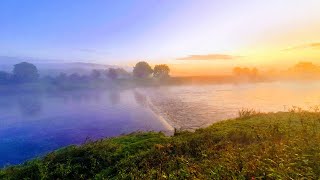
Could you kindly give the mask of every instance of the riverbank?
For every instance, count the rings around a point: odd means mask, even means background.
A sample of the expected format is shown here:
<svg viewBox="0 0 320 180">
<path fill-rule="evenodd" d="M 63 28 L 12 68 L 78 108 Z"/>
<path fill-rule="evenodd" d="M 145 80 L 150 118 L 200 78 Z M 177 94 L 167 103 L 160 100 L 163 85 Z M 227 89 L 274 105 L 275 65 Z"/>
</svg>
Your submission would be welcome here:
<svg viewBox="0 0 320 180">
<path fill-rule="evenodd" d="M 88 179 L 92 178 L 103 179 L 175 179 L 224 179 L 228 178 L 243 179 L 261 178 L 278 179 L 315 179 L 320 176 L 320 113 L 299 111 L 284 112 L 263 114 L 243 113 L 240 118 L 219 122 L 203 129 L 199 129 L 194 132 L 177 132 L 173 137 L 168 137 L 160 133 L 138 133 L 86 143 L 81 146 L 71 146 L 51 153 L 44 157 L 31 161 L 19 166 L 9 167 L 0 171 L 0 179 L 21 179 L 25 178 L 36 179 Z"/>
</svg>

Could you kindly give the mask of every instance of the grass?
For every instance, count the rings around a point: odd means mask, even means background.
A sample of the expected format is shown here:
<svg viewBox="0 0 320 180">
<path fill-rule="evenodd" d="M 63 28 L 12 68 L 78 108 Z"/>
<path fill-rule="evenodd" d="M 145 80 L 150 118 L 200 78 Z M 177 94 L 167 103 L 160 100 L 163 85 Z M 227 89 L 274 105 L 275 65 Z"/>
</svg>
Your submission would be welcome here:
<svg viewBox="0 0 320 180">
<path fill-rule="evenodd" d="M 132 179 L 304 179 L 317 179 L 320 175 L 320 112 L 307 112 L 300 109 L 293 109 L 289 112 L 269 113 L 268 114 L 249 112 L 244 112 L 241 118 L 216 123 L 207 128 L 200 129 L 195 132 L 177 132 L 173 137 L 167 137 L 160 133 L 149 132 L 145 133 L 138 133 L 92 142 L 79 146 L 70 146 L 51 153 L 42 158 L 36 159 L 17 166 L 8 167 L 0 171 L 0 179 Z"/>
</svg>

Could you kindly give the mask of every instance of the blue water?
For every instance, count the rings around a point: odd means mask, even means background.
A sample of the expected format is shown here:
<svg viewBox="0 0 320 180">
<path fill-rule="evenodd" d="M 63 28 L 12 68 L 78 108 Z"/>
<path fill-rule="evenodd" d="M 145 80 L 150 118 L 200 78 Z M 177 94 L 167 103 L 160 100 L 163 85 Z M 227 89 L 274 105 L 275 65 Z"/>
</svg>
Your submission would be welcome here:
<svg viewBox="0 0 320 180">
<path fill-rule="evenodd" d="M 168 131 L 167 126 L 150 110 L 148 101 L 147 94 L 155 106 L 160 110 L 160 114 L 168 120 L 176 129 L 196 129 L 200 127 L 204 127 L 221 120 L 236 117 L 239 110 L 243 108 L 248 109 L 253 109 L 264 112 L 286 111 L 293 106 L 298 106 L 308 110 L 308 108 L 320 104 L 320 82 L 302 82 L 298 83 L 288 82 L 275 82 L 273 83 L 239 84 L 209 85 L 200 86 L 196 85 L 161 87 L 141 90 L 109 91 L 78 91 L 54 93 L 44 93 L 0 95 L 0 167 L 10 164 L 16 164 L 70 144 L 80 144 L 89 139 L 93 140 L 105 137 L 110 137 L 137 131 Z"/>
<path fill-rule="evenodd" d="M 110 137 L 137 131 L 166 131 L 165 126 L 161 123 L 156 115 L 148 108 L 148 104 L 144 95 L 132 90 L 124 91 L 84 91 L 52 93 L 31 93 L 4 95 L 0 95 L 0 167 L 21 163 L 36 156 L 43 155 L 51 151 L 67 145 L 84 143 L 87 139 L 94 140 L 105 137 Z"/>
</svg>

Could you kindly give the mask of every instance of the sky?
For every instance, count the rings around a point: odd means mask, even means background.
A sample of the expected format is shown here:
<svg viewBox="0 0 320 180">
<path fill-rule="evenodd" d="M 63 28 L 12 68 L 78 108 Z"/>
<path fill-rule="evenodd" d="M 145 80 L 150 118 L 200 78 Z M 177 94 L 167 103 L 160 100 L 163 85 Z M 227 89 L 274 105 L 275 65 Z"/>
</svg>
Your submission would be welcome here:
<svg viewBox="0 0 320 180">
<path fill-rule="evenodd" d="M 143 60 L 155 64 L 169 64 L 174 74 L 203 74 L 222 73 L 228 71 L 234 66 L 254 66 L 260 68 L 273 68 L 286 67 L 301 61 L 308 61 L 320 64 L 320 0 L 270 0 L 266 1 L 248 0 L 143 0 L 78 0 L 74 1 L 56 0 L 0 0 L 0 56 L 21 57 L 31 57 L 45 60 L 49 59 L 64 62 L 73 62 L 78 61 L 122 65 L 134 65 L 135 62 Z"/>
</svg>

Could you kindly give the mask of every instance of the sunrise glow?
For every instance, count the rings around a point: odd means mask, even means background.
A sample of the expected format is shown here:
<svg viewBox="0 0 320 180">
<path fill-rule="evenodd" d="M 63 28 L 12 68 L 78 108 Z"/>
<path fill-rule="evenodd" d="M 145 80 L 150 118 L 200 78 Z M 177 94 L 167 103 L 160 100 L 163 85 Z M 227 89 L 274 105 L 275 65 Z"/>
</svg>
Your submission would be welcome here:
<svg viewBox="0 0 320 180">
<path fill-rule="evenodd" d="M 13 56 L 52 59 L 59 61 L 91 61 L 108 64 L 116 64 L 130 66 L 138 60 L 147 60 L 153 64 L 164 62 L 173 66 L 173 74 L 180 75 L 186 73 L 190 75 L 209 75 L 229 72 L 231 66 L 256 66 L 266 68 L 288 67 L 300 61 L 308 61 L 318 63 L 320 56 L 320 12 L 320 0 L 285 0 L 255 1 L 251 0 L 239 1 L 215 1 L 210 0 L 190 1 L 142 1 L 115 2 L 81 3 L 75 5 L 71 2 L 61 1 L 53 5 L 49 2 L 42 2 L 38 5 L 25 2 L 11 1 L 1 2 L 0 13 L 1 17 L 0 52 L 2 56 Z M 228 59 L 217 56 L 200 59 L 207 55 L 223 55 L 233 57 Z M 199 58 L 180 60 L 193 55 Z"/>
</svg>

